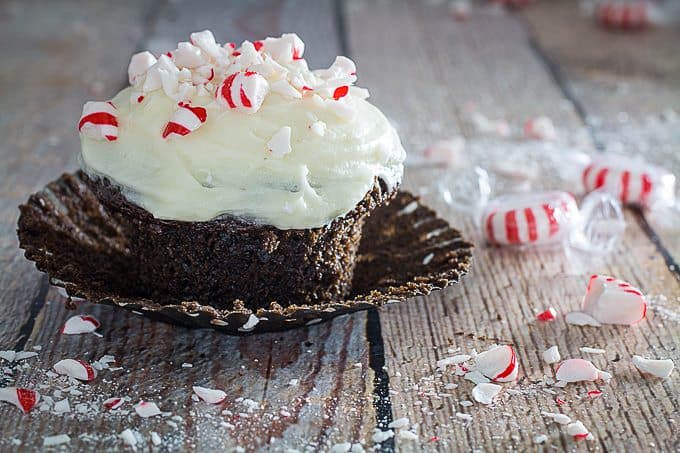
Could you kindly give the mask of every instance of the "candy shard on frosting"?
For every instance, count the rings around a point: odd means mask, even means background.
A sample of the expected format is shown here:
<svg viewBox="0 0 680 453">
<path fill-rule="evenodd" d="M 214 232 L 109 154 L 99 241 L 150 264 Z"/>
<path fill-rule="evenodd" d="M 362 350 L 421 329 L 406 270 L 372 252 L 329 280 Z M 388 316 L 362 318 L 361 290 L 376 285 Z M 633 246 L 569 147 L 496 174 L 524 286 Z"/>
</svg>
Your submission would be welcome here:
<svg viewBox="0 0 680 453">
<path fill-rule="evenodd" d="M 84 105 L 82 114 L 78 125 L 80 133 L 85 136 L 98 140 L 102 140 L 115 141 L 118 136 L 118 124 L 117 111 L 114 105 L 110 102 L 88 102 Z"/>
<path fill-rule="evenodd" d="M 291 152 L 292 150 L 290 141 L 291 139 L 291 129 L 289 126 L 285 126 L 275 133 L 267 144 L 269 150 L 273 156 L 277 157 L 281 157 Z"/>
<path fill-rule="evenodd" d="M 218 87 L 216 97 L 218 104 L 239 111 L 247 113 L 254 113 L 258 111 L 264 100 L 269 90 L 269 85 L 266 79 L 259 74 L 253 71 L 246 71 L 232 74 Z"/>
<path fill-rule="evenodd" d="M 207 112 L 205 108 L 180 102 L 178 105 L 179 107 L 173 114 L 166 126 L 161 137 L 166 138 L 174 136 L 185 136 L 199 128 L 207 119 Z"/>
<path fill-rule="evenodd" d="M 134 84 L 136 80 L 139 76 L 144 75 L 157 61 L 156 57 L 148 51 L 143 51 L 132 56 L 128 69 L 128 75 L 130 84 Z"/>
</svg>

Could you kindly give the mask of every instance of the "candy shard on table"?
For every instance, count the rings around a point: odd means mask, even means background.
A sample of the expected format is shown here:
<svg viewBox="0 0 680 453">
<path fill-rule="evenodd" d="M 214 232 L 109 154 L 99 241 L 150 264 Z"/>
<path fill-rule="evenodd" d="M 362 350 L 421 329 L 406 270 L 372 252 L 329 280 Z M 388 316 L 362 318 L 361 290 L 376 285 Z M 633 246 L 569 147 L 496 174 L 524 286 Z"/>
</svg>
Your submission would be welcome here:
<svg viewBox="0 0 680 453">
<path fill-rule="evenodd" d="M 609 276 L 596 274 L 591 276 L 583 301 L 582 311 L 601 323 L 606 324 L 633 325 L 645 318 L 647 309 L 646 300 L 641 291 L 624 281 Z"/>
<path fill-rule="evenodd" d="M 668 378 L 671 374 L 674 368 L 674 364 L 672 360 L 668 359 L 648 359 L 638 355 L 634 355 L 632 358 L 632 362 L 635 367 L 642 372 L 663 379 Z"/>
<path fill-rule="evenodd" d="M 611 379 L 611 375 L 608 373 L 598 369 L 590 361 L 583 359 L 567 359 L 559 364 L 556 371 L 556 380 L 567 383 L 585 381 L 606 380 Z"/>
<path fill-rule="evenodd" d="M 514 349 L 509 345 L 496 345 L 483 352 L 478 354 L 475 358 L 476 370 L 493 381 L 500 382 L 510 382 L 517 379 L 519 368 Z"/>
</svg>

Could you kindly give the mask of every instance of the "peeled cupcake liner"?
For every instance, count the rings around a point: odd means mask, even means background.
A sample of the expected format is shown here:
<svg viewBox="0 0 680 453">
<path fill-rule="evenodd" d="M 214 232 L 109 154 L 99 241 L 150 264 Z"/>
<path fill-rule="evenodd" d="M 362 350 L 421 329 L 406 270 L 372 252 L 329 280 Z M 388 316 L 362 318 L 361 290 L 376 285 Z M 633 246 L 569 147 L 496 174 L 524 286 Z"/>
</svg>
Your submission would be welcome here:
<svg viewBox="0 0 680 453">
<path fill-rule="evenodd" d="M 231 310 L 222 310 L 194 301 L 179 301 L 161 304 L 156 301 L 135 295 L 135 275 L 123 275 L 113 270 L 118 259 L 122 262 L 128 250 L 121 246 L 124 231 L 112 218 L 80 175 L 80 173 L 63 175 L 29 198 L 20 208 L 19 231 L 20 245 L 27 259 L 34 261 L 38 269 L 48 274 L 53 285 L 63 287 L 70 296 L 84 299 L 90 302 L 120 307 L 157 320 L 194 328 L 210 328 L 233 335 L 280 331 L 319 323 L 344 314 L 377 307 L 387 303 L 398 302 L 452 285 L 468 272 L 472 261 L 472 244 L 464 240 L 459 232 L 408 192 L 400 191 L 388 205 L 377 208 L 366 221 L 363 229 L 350 296 L 345 301 L 283 307 L 272 301 L 267 309 L 250 310 L 241 300 L 233 300 Z M 101 269 L 92 277 L 92 267 Z M 83 256 L 87 262 L 87 270 L 83 269 Z M 126 288 L 122 292 L 111 288 Z"/>
</svg>

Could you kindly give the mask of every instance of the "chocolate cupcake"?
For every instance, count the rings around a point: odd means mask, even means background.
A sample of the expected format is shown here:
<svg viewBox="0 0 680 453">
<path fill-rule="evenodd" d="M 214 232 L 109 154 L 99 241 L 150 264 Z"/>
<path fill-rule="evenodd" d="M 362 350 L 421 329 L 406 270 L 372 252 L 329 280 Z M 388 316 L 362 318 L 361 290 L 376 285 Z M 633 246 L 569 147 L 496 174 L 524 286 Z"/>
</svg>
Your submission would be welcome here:
<svg viewBox="0 0 680 453">
<path fill-rule="evenodd" d="M 269 307 L 273 301 L 284 307 L 338 301 L 348 295 L 365 218 L 395 195 L 402 176 L 405 153 L 395 131 L 383 114 L 366 100 L 369 92 L 353 85 L 356 79 L 354 62 L 339 56 L 329 69 L 310 71 L 303 57 L 304 45 L 294 33 L 254 42 L 218 45 L 210 31 L 203 31 L 158 58 L 146 51 L 133 56 L 129 68 L 130 85 L 108 102 L 86 102 L 79 125 L 82 140 L 81 177 L 116 224 L 125 232 L 126 270 L 137 274 L 135 293 L 161 304 L 189 300 L 219 308 L 231 308 L 237 299 L 252 309 Z"/>
</svg>

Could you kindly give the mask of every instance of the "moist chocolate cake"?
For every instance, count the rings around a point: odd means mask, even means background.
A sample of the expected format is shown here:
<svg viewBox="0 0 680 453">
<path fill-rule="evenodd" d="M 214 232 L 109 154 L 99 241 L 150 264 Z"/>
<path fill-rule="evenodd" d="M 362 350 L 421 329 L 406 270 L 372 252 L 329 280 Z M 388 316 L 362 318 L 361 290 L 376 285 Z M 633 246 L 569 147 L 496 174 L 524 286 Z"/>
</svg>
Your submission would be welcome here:
<svg viewBox="0 0 680 453">
<path fill-rule="evenodd" d="M 130 293 L 165 305 L 188 300 L 220 309 L 231 308 L 237 299 L 249 309 L 266 308 L 273 302 L 283 307 L 340 301 L 349 294 L 364 221 L 376 207 L 386 204 L 396 193 L 402 177 L 405 152 L 393 127 L 378 109 L 366 101 L 368 90 L 354 86 L 356 71 L 353 61 L 341 56 L 327 69 L 310 71 L 303 57 L 304 44 L 294 33 L 252 42 L 218 44 L 211 32 L 203 30 L 159 58 L 146 51 L 133 56 L 128 70 L 130 85 L 108 102 L 86 102 L 78 127 L 81 134 L 80 179 L 86 183 L 125 238 L 124 269 L 110 279 L 130 279 Z M 32 234 L 30 224 L 20 223 L 20 237 Z M 92 270 L 92 279 L 100 282 L 108 277 Z"/>
<path fill-rule="evenodd" d="M 273 301 L 284 307 L 292 305 L 307 305 L 340 300 L 348 295 L 353 276 L 354 262 L 366 216 L 379 205 L 387 202 L 395 193 L 378 183 L 353 210 L 323 227 L 308 229 L 280 229 L 229 215 L 205 222 L 188 222 L 156 219 L 148 212 L 127 200 L 118 188 L 105 178 L 94 180 L 81 172 L 80 177 L 85 181 L 111 216 L 125 231 L 130 240 L 127 245 L 141 285 L 136 294 L 161 302 L 173 303 L 177 300 L 194 300 L 220 309 L 231 308 L 234 300 L 241 300 L 250 308 L 268 308 Z"/>
</svg>

